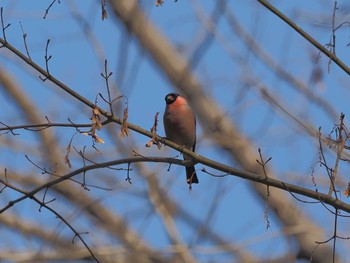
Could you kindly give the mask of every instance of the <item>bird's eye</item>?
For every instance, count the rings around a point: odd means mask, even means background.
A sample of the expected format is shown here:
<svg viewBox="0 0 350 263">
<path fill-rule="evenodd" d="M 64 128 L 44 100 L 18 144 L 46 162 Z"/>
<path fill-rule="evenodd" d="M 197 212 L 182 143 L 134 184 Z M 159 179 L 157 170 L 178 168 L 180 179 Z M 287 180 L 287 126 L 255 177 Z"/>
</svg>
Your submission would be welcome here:
<svg viewBox="0 0 350 263">
<path fill-rule="evenodd" d="M 165 98 L 166 104 L 171 104 L 176 100 L 179 95 L 176 93 L 169 93 Z"/>
</svg>

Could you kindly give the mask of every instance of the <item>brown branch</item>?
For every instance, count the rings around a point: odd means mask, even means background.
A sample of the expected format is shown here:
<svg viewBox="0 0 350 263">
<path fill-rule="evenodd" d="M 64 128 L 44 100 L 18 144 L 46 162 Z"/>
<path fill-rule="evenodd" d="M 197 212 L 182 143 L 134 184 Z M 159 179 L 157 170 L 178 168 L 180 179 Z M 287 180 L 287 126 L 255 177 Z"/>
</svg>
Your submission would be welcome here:
<svg viewBox="0 0 350 263">
<path fill-rule="evenodd" d="M 34 62 L 28 58 L 21 52 L 11 45 L 6 41 L 2 38 L 0 38 L 0 43 L 6 48 L 13 53 L 18 57 L 25 62 L 30 66 L 41 74 L 44 78 L 49 80 L 56 85 L 73 97 L 80 101 L 91 108 L 94 108 L 94 103 L 81 96 L 80 94 L 76 92 L 60 81 L 56 78 L 51 75 L 44 69 Z"/>
<path fill-rule="evenodd" d="M 40 205 L 40 208 L 43 207 L 50 211 L 52 213 L 66 225 L 83 244 L 84 246 L 89 252 L 92 258 L 97 262 L 99 262 L 99 261 L 94 253 L 89 246 L 82 237 L 80 233 L 78 233 L 75 229 L 62 215 L 52 208 L 47 205 L 49 203 L 42 201 L 41 201 L 29 192 L 27 192 L 16 187 L 8 183 L 5 185 L 9 188 L 26 196 Z"/>
<path fill-rule="evenodd" d="M 150 141 L 147 142 L 145 146 L 147 147 L 151 147 L 152 145 L 156 145 L 158 148 L 159 149 L 161 148 L 161 144 L 158 140 L 157 130 L 158 126 L 158 118 L 159 112 L 156 112 L 154 119 L 154 123 L 150 130 L 151 131 L 153 135 Z"/>
<path fill-rule="evenodd" d="M 285 182 L 258 174 L 241 170 L 219 163 L 197 154 L 178 145 L 170 141 L 164 140 L 164 143 L 173 148 L 178 150 L 187 155 L 191 156 L 196 163 L 200 163 L 220 171 L 225 172 L 233 176 L 239 177 L 265 185 L 305 196 L 322 202 L 342 211 L 350 213 L 350 205 L 343 202 L 338 199 L 330 197 L 326 194 L 320 193 L 297 185 L 291 184 Z M 29 194 L 10 202 L 7 206 L 0 210 L 0 214 L 15 204 L 22 201 L 27 198 L 33 196 L 37 193 L 47 188 L 49 188 L 78 174 L 100 168 L 104 168 L 117 165 L 139 162 L 168 163 L 185 166 L 193 164 L 191 161 L 185 161 L 178 159 L 158 157 L 135 157 L 131 158 L 128 158 L 89 165 L 85 166 L 44 184 L 28 193 Z M 4 180 L 0 179 L 0 183 L 7 184 Z"/>
<path fill-rule="evenodd" d="M 276 8 L 266 0 L 257 0 L 270 11 L 276 15 L 283 21 L 285 22 L 292 28 L 302 36 L 309 42 L 314 46 L 321 52 L 331 59 L 334 62 L 346 73 L 350 76 L 350 68 L 340 59 L 332 52 L 330 51 L 317 41 L 310 35 L 305 31 L 302 29 L 295 23 Z"/>
<path fill-rule="evenodd" d="M 1 7 L 0 10 L 1 23 L 3 36 L 4 41 L 7 42 L 6 37 L 5 30 L 11 25 L 10 23 L 5 26 L 4 22 L 3 13 L 3 7 Z"/>
</svg>

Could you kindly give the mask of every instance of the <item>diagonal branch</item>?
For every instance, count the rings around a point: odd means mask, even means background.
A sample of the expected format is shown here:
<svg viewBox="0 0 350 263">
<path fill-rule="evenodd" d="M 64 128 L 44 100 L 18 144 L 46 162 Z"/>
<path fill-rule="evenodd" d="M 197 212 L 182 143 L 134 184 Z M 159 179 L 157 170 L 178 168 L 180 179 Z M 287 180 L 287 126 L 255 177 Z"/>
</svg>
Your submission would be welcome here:
<svg viewBox="0 0 350 263">
<path fill-rule="evenodd" d="M 170 141 L 165 141 L 171 148 L 176 148 L 183 153 L 192 157 L 194 161 L 208 166 L 212 168 L 226 173 L 238 177 L 286 191 L 291 193 L 300 194 L 329 205 L 337 209 L 350 213 L 350 205 L 328 195 L 311 190 L 307 188 L 285 182 L 259 174 L 241 170 L 212 160 L 186 149 Z M 139 162 L 168 163 L 185 166 L 193 164 L 191 161 L 184 161 L 179 159 L 159 157 L 130 157 L 132 158 L 127 158 L 88 165 L 78 169 L 44 184 L 27 193 L 13 201 L 9 202 L 9 204 L 0 210 L 0 214 L 2 213 L 14 205 L 28 198 L 32 198 L 36 194 L 41 191 L 54 186 L 79 174 L 92 170 L 114 166 L 123 164 L 127 164 Z M 0 178 L 0 182 L 5 185 L 10 187 L 16 191 L 21 192 L 21 190 Z"/>
<path fill-rule="evenodd" d="M 285 15 L 266 0 L 258 0 L 258 3 L 259 2 L 263 5 L 269 10 L 276 15 L 283 21 L 286 23 L 303 37 L 320 51 L 328 57 L 338 65 L 343 71 L 349 75 L 350 75 L 350 68 L 340 59 L 334 53 L 330 51 L 326 48 L 300 27 Z"/>
</svg>

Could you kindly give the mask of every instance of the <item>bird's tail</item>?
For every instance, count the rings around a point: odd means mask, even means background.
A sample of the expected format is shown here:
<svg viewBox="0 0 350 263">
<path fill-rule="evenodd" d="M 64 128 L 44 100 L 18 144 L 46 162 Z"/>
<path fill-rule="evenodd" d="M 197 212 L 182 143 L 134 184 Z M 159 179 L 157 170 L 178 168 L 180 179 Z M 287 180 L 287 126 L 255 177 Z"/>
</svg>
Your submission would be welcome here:
<svg viewBox="0 0 350 263">
<path fill-rule="evenodd" d="M 187 183 L 190 184 L 194 183 L 198 184 L 199 182 L 194 166 L 190 166 L 192 167 L 186 167 L 186 171 Z"/>
</svg>

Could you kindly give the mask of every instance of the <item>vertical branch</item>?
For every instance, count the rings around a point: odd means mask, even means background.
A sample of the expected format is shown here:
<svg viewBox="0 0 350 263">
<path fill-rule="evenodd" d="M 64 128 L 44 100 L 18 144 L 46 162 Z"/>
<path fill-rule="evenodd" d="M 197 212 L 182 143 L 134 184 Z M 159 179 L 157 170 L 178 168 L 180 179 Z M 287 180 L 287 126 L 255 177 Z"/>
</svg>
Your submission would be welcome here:
<svg viewBox="0 0 350 263">
<path fill-rule="evenodd" d="M 49 77 L 43 77 L 39 76 L 39 77 L 42 81 L 46 81 L 50 76 L 49 67 L 48 63 L 49 61 L 52 57 L 51 54 L 49 57 L 48 54 L 48 48 L 50 41 L 50 39 L 48 39 L 46 44 L 45 53 L 45 58 L 44 56 L 45 60 L 46 72 L 48 76 Z"/>
<path fill-rule="evenodd" d="M 45 62 L 47 74 L 50 75 L 48 64 L 48 62 L 51 58 L 53 56 L 49 55 L 51 56 L 48 56 L 48 47 L 50 42 L 50 38 L 49 40 L 48 38 L 45 51 Z"/>
<path fill-rule="evenodd" d="M 5 181 L 3 181 L 7 183 L 8 181 L 7 174 L 7 170 L 5 167 L 4 172 Z M 3 184 L 2 182 L 3 186 L 0 190 L 0 194 L 1 193 L 7 188 L 7 186 L 4 182 Z"/>
<path fill-rule="evenodd" d="M 322 140 L 321 127 L 319 127 L 318 139 L 320 152 L 319 151 L 320 157 L 319 155 L 320 161 L 320 165 L 325 167 L 327 174 L 330 180 L 332 190 L 333 189 L 335 189 L 333 177 L 333 170 L 328 166 L 327 161 L 325 157 L 322 144 Z M 336 198 L 337 198 L 337 194 L 335 190 L 334 193 Z M 330 197 L 330 194 L 329 195 Z"/>
<path fill-rule="evenodd" d="M 335 48 L 336 44 L 335 27 L 335 15 L 337 8 L 337 1 L 335 1 L 334 6 L 332 18 L 332 41 L 333 39 L 332 46 L 332 53 L 336 56 Z"/>
<path fill-rule="evenodd" d="M 131 163 L 129 162 L 128 161 L 127 175 L 126 179 L 124 180 L 126 181 L 130 184 L 132 184 L 132 182 L 130 176 L 130 167 Z"/>
<path fill-rule="evenodd" d="M 336 253 L 336 247 L 337 231 L 337 226 L 338 220 L 337 222 L 338 216 L 338 209 L 335 209 L 334 219 L 335 221 L 334 220 L 334 225 L 333 242 L 333 255 L 332 253 L 333 258 L 333 262 L 337 262 L 335 260 L 336 255 L 335 251 Z"/>
<path fill-rule="evenodd" d="M 336 48 L 336 39 L 335 30 L 336 32 L 335 25 L 335 16 L 337 8 L 337 1 L 335 1 L 333 10 L 332 19 L 332 32 L 330 42 L 328 45 L 330 50 L 329 50 L 331 54 L 335 57 L 336 57 L 335 46 Z M 328 63 L 328 74 L 330 71 L 330 67 L 332 60 L 332 59 L 330 56 Z"/>
<path fill-rule="evenodd" d="M 21 27 L 23 39 L 24 40 L 24 44 L 27 55 L 30 60 L 32 60 L 29 52 L 26 40 L 27 35 L 24 31 L 21 21 L 19 22 Z"/>
<path fill-rule="evenodd" d="M 114 115 L 113 112 L 112 102 L 110 90 L 109 83 L 109 77 L 112 76 L 113 72 L 108 72 L 108 63 L 106 58 L 104 65 L 104 71 L 105 69 L 104 75 L 102 72 L 101 75 L 105 80 L 106 86 L 108 97 L 108 102 L 110 109 L 111 116 L 112 115 Z"/>
<path fill-rule="evenodd" d="M 331 179 L 332 182 L 329 189 L 328 195 L 331 195 L 332 192 L 335 192 L 335 181 L 338 171 L 339 166 L 339 162 L 340 162 L 343 150 L 344 150 L 347 136 L 346 129 L 344 122 L 345 114 L 341 113 L 340 118 L 340 122 L 339 127 L 336 128 L 336 141 L 335 139 L 336 145 L 337 153 L 334 167 Z"/>
<path fill-rule="evenodd" d="M 107 19 L 108 17 L 107 12 L 105 8 L 106 2 L 105 0 L 101 0 L 102 15 L 102 20 Z"/>
<path fill-rule="evenodd" d="M 10 23 L 5 26 L 4 26 L 3 11 L 3 7 L 1 7 L 0 11 L 1 21 L 2 27 L 3 37 L 6 44 L 7 42 L 5 31 L 11 24 Z"/>
</svg>

